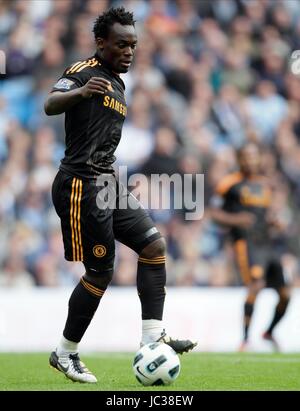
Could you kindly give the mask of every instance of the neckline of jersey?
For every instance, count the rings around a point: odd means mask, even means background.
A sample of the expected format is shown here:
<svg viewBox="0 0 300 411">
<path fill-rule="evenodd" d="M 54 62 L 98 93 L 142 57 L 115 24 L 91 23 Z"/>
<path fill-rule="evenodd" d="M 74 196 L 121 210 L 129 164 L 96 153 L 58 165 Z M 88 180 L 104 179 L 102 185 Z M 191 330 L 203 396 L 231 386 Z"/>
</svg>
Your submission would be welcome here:
<svg viewBox="0 0 300 411">
<path fill-rule="evenodd" d="M 121 83 L 125 91 L 125 85 L 119 74 L 113 71 L 106 65 L 104 61 L 101 60 L 97 53 L 95 53 L 93 57 L 98 61 L 100 66 L 104 69 L 108 71 L 117 81 Z"/>
</svg>

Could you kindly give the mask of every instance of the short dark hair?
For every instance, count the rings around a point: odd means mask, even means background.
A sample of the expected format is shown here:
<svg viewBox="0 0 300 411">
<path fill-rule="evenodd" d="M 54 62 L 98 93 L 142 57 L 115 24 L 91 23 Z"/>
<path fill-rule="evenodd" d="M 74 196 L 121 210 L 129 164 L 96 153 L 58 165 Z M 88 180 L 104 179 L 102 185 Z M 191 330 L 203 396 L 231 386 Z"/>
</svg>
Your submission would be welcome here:
<svg viewBox="0 0 300 411">
<path fill-rule="evenodd" d="M 95 38 L 107 38 L 108 36 L 110 27 L 115 23 L 119 23 L 122 25 L 130 25 L 134 26 L 135 24 L 133 13 L 126 11 L 124 7 L 120 7 L 116 8 L 111 8 L 106 12 L 99 16 L 96 20 L 94 24 L 93 31 Z"/>
</svg>

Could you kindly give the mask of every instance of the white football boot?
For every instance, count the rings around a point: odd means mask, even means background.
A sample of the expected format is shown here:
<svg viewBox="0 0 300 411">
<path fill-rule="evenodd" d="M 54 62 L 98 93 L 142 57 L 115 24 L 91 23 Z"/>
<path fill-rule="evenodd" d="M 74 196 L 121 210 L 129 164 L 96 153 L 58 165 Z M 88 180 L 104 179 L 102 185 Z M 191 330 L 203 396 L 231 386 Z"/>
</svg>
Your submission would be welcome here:
<svg viewBox="0 0 300 411">
<path fill-rule="evenodd" d="M 54 368 L 63 373 L 66 377 L 75 382 L 88 383 L 96 383 L 97 381 L 96 377 L 91 373 L 85 365 L 80 359 L 78 353 L 74 354 L 70 354 L 67 356 L 62 356 L 58 357 L 57 352 L 53 351 L 50 356 L 49 361 L 50 365 Z"/>
</svg>

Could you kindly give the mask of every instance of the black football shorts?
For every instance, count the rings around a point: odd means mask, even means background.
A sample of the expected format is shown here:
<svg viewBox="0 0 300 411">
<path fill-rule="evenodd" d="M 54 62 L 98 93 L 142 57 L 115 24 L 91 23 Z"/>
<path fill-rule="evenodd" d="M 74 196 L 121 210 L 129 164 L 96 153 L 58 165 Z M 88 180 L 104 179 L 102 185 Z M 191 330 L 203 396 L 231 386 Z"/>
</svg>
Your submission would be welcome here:
<svg viewBox="0 0 300 411">
<path fill-rule="evenodd" d="M 281 263 L 274 251 L 271 244 L 256 244 L 246 239 L 240 239 L 235 241 L 234 246 L 236 263 L 244 284 L 246 285 L 253 281 L 261 279 L 265 281 L 266 287 L 279 288 L 285 286 L 285 280 Z"/>
<path fill-rule="evenodd" d="M 146 246 L 161 236 L 148 213 L 134 196 L 118 181 L 114 175 L 108 175 L 114 181 L 116 189 L 115 198 L 116 196 L 115 207 L 103 207 L 104 201 L 108 205 L 107 198 L 108 189 L 103 190 L 104 186 L 97 185 L 95 180 L 84 180 L 67 174 L 60 170 L 56 176 L 52 186 L 52 198 L 57 213 L 60 218 L 66 259 L 70 261 L 82 261 L 91 268 L 98 268 L 100 264 L 108 267 L 113 265 L 115 254 L 115 240 L 119 241 L 138 253 Z M 130 197 L 129 207 L 126 206 Z"/>
</svg>

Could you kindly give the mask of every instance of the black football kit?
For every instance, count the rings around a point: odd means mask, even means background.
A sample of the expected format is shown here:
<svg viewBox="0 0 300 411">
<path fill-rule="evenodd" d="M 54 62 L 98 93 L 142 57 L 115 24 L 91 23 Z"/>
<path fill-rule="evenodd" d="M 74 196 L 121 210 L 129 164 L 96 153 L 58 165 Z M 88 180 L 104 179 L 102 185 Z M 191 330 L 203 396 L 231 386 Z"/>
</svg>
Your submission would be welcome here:
<svg viewBox="0 0 300 411">
<path fill-rule="evenodd" d="M 68 67 L 54 86 L 52 92 L 66 92 L 82 87 L 93 77 L 104 78 L 111 83 L 104 94 L 94 94 L 89 98 L 83 98 L 69 109 L 65 111 L 66 149 L 59 171 L 52 185 L 52 194 L 53 202 L 61 223 L 66 259 L 70 261 L 82 261 L 85 267 L 85 272 L 69 298 L 68 315 L 62 337 L 69 343 L 79 343 L 88 327 L 113 276 L 116 239 L 138 253 L 136 284 L 141 306 L 141 320 L 151 320 L 150 327 L 154 324 L 157 331 L 154 340 L 166 343 L 178 353 L 188 352 L 197 344 L 189 340 L 179 340 L 168 337 L 161 326 L 165 296 L 166 273 L 164 244 L 158 231 L 148 213 L 139 202 L 118 179 L 113 168 L 115 158 L 114 154 L 121 137 L 122 128 L 127 112 L 124 94 L 125 86 L 120 77 L 96 55 L 86 60 L 77 62 Z M 69 356 L 69 368 L 62 368 L 59 353 L 53 351 L 49 360 L 51 366 L 63 372 L 71 379 L 83 382 L 97 382 L 96 378 L 83 366 L 77 353 Z"/>
<path fill-rule="evenodd" d="M 255 215 L 255 222 L 253 226 L 246 229 L 238 227 L 230 227 L 230 235 L 234 245 L 234 250 L 237 264 L 244 283 L 246 284 L 256 279 L 265 278 L 267 286 L 278 288 L 284 285 L 284 279 L 281 265 L 272 248 L 272 244 L 269 233 L 269 226 L 267 222 L 267 212 L 272 200 L 272 193 L 263 176 L 256 176 L 252 178 L 246 178 L 240 171 L 226 176 L 220 181 L 217 187 L 214 201 L 219 203 L 223 210 L 230 213 L 249 212 Z"/>
<path fill-rule="evenodd" d="M 101 62 L 97 55 L 86 60 L 78 62 L 67 68 L 51 91 L 65 92 L 84 86 L 91 77 L 100 77 L 110 81 L 111 85 L 106 93 L 94 95 L 90 98 L 83 99 L 65 112 L 66 150 L 52 188 L 53 203 L 61 221 L 65 252 L 65 259 L 72 261 L 82 261 L 91 268 L 98 268 L 100 263 L 102 271 L 112 270 L 115 253 L 115 238 L 138 253 L 147 245 L 156 239 L 161 237 L 148 213 L 137 200 L 118 180 L 114 172 L 113 165 L 115 158 L 114 153 L 120 140 L 122 128 L 127 112 L 126 102 L 124 95 L 125 86 L 119 75 L 113 72 Z M 102 184 L 103 179 L 111 182 L 112 190 L 116 195 L 115 207 L 105 207 L 105 196 L 101 195 L 103 188 L 107 183 Z M 130 206 L 126 208 L 126 201 Z"/>
</svg>

